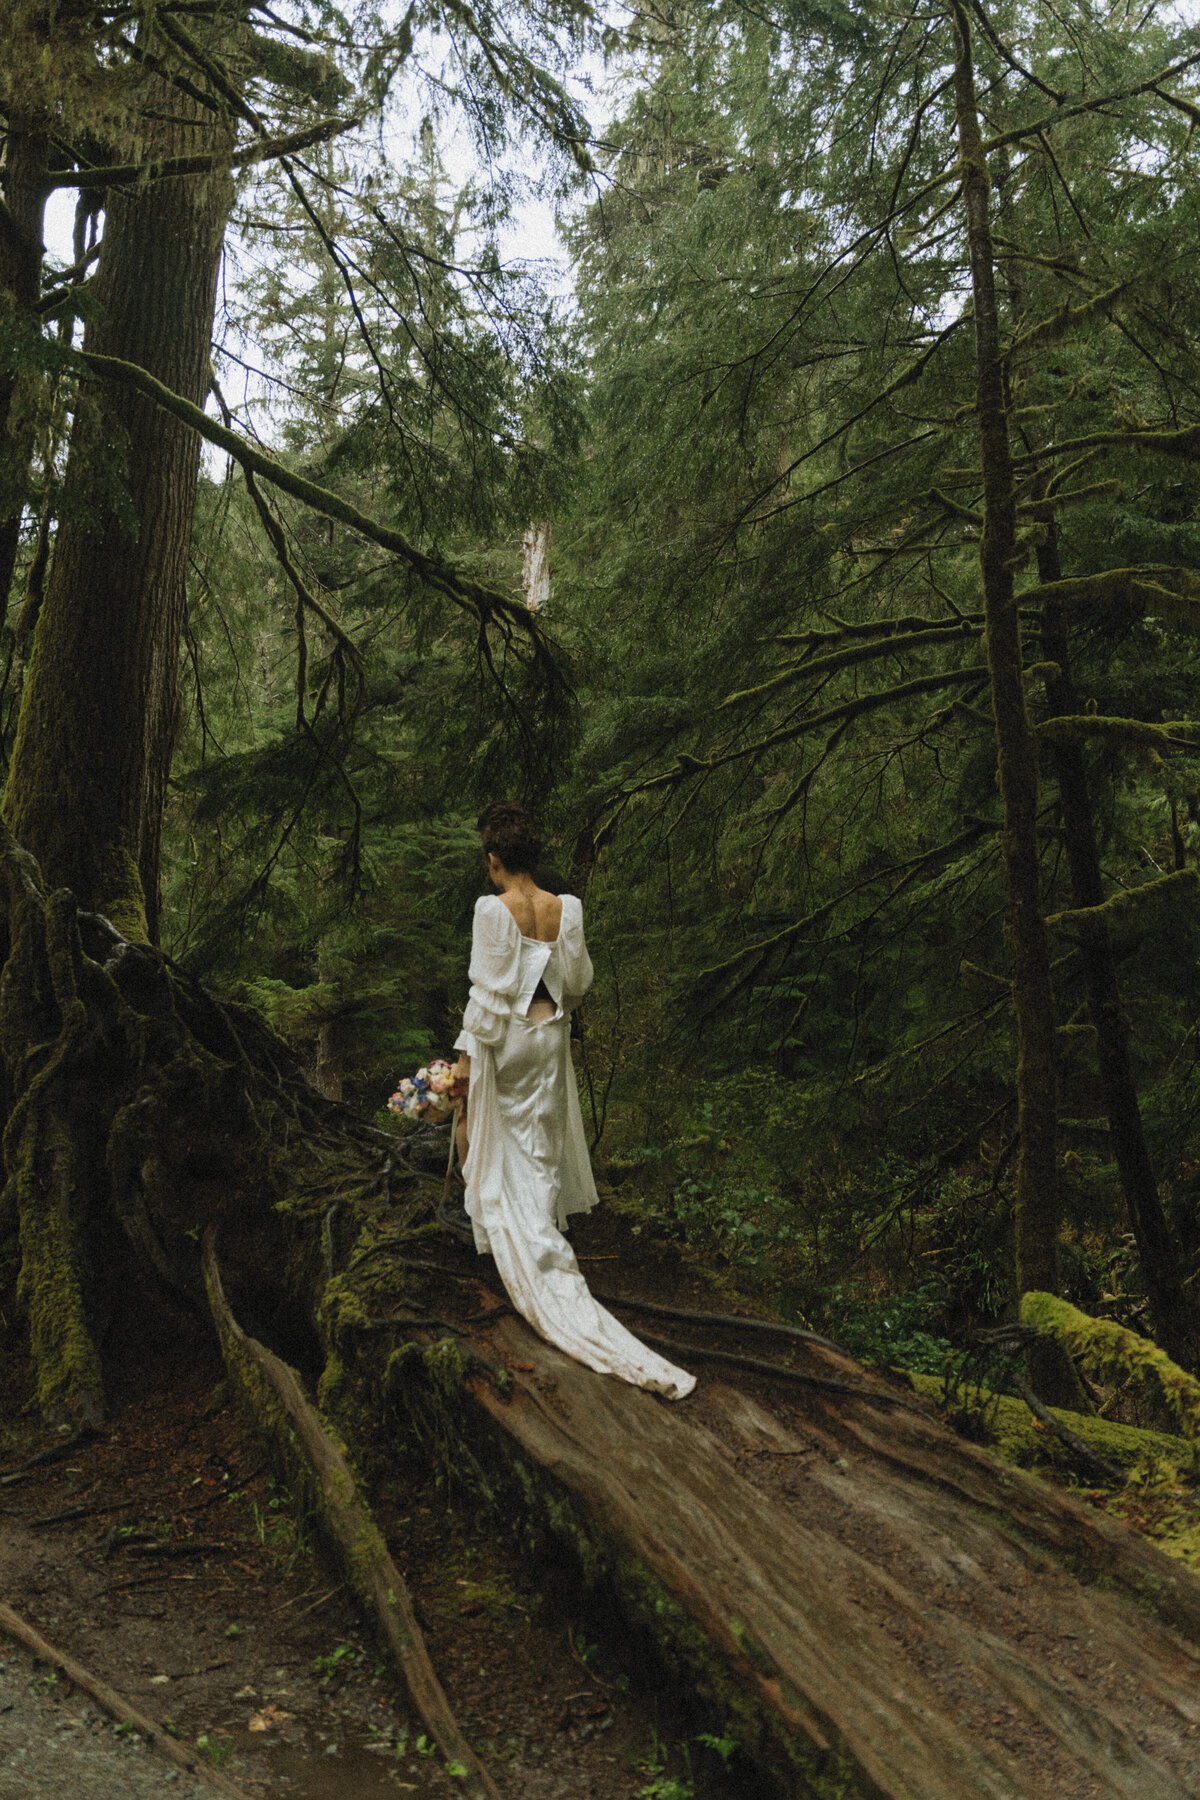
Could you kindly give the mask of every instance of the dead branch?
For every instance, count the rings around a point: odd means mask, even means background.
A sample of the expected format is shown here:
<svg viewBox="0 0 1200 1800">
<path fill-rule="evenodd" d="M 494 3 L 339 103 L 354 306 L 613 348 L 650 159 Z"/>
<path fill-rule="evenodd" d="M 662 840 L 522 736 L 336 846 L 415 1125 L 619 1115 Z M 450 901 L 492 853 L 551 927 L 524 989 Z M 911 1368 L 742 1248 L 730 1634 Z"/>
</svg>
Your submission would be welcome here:
<svg viewBox="0 0 1200 1800">
<path fill-rule="evenodd" d="M 116 1690 L 65 1653 L 58 1650 L 5 1603 L 0 1602 L 0 1629 L 32 1652 L 39 1660 L 62 1670 L 65 1675 L 119 1723 L 128 1723 L 161 1755 L 175 1766 L 233 1800 L 250 1800 L 246 1793 L 212 1768 L 197 1751 L 174 1738 Z"/>
<path fill-rule="evenodd" d="M 464 1736 L 436 1675 L 406 1587 L 338 1442 L 305 1395 L 295 1372 L 237 1325 L 225 1297 L 215 1252 L 215 1235 L 211 1226 L 205 1236 L 202 1266 L 210 1307 L 232 1385 L 239 1391 L 254 1420 L 266 1433 L 293 1486 L 312 1497 L 315 1512 L 341 1563 L 351 1589 L 379 1631 L 404 1682 L 414 1708 L 451 1767 L 462 1772 L 462 1791 L 474 1800 L 501 1800 L 497 1788 Z"/>
<path fill-rule="evenodd" d="M 246 168 L 268 160 L 278 158 L 328 140 L 354 128 L 362 122 L 358 117 L 327 119 L 293 133 L 247 145 L 231 155 L 226 153 L 198 154 L 165 159 L 158 162 L 75 168 L 51 176 L 46 184 L 50 188 L 70 187 L 84 189 L 105 188 L 205 173 L 218 170 Z"/>
<path fill-rule="evenodd" d="M 1037 1420 L 1064 1445 L 1074 1459 L 1087 1471 L 1107 1484 L 1120 1488 L 1126 1485 L 1126 1473 L 1103 1458 L 1075 1433 L 1065 1426 L 1037 1396 L 1026 1380 L 1014 1371 L 1011 1377 L 1014 1388 Z"/>
</svg>

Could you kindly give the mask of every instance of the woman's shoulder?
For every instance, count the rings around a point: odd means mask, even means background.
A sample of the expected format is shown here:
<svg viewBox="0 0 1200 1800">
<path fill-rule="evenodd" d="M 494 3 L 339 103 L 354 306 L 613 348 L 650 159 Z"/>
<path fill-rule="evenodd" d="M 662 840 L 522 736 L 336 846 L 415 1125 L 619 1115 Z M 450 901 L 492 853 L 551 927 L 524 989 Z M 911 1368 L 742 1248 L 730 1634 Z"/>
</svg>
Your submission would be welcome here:
<svg viewBox="0 0 1200 1800">
<path fill-rule="evenodd" d="M 509 927 L 519 936 L 519 929 L 509 907 L 505 905 L 500 895 L 494 893 L 480 896 L 476 901 L 474 917 L 477 924 L 505 929 Z"/>
<path fill-rule="evenodd" d="M 564 893 L 559 896 L 562 907 L 561 923 L 560 930 L 576 931 L 582 929 L 583 917 L 582 901 L 574 894 Z"/>
</svg>

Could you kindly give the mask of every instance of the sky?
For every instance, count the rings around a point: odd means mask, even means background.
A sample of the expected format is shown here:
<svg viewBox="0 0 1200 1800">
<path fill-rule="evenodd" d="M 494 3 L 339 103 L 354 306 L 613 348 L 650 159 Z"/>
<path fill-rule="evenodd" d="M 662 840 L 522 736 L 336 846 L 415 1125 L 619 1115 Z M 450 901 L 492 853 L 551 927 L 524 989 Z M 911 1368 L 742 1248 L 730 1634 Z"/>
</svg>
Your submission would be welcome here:
<svg viewBox="0 0 1200 1800">
<path fill-rule="evenodd" d="M 570 280 L 567 252 L 552 203 L 532 195 L 521 205 L 509 228 L 501 236 L 501 253 L 507 261 L 559 262 L 562 271 L 554 285 L 563 294 L 569 290 Z M 565 86 L 577 101 L 599 135 L 617 111 L 625 81 L 620 73 L 607 69 L 599 55 L 582 58 L 565 76 Z M 52 256 L 68 264 L 72 259 L 72 237 L 76 192 L 72 188 L 53 191 L 46 209 L 44 235 L 46 246 Z M 455 131 L 443 130 L 439 146 L 451 181 L 464 183 L 481 169 L 477 151 L 461 128 Z M 396 132 L 396 162 L 408 161 L 409 147 L 402 133 Z M 403 95 L 394 111 L 419 117 L 420 101 L 406 108 Z M 590 195 L 582 188 L 568 205 L 569 211 L 587 204 Z M 606 10 L 614 23 L 626 15 L 627 8 L 613 4 Z"/>
<path fill-rule="evenodd" d="M 542 286 L 552 296 L 569 305 L 573 276 L 554 203 L 529 191 L 498 238 L 501 257 L 507 264 L 539 263 Z M 617 111 L 628 82 L 628 71 L 610 71 L 599 56 L 581 58 L 564 76 L 565 85 L 599 136 Z M 415 81 L 397 88 L 388 114 L 396 122 L 384 128 L 389 157 L 397 168 L 412 166 L 414 127 L 428 109 L 429 99 Z M 456 187 L 487 175 L 477 149 L 461 122 L 455 125 L 448 113 L 438 122 L 439 152 L 450 183 Z M 228 386 L 229 404 L 268 442 L 274 437 L 268 383 L 240 373 Z M 70 188 L 53 191 L 45 214 L 44 237 L 50 256 L 66 266 L 73 260 L 72 239 L 76 192 Z M 255 369 L 271 365 L 272 357 L 257 345 L 233 336 L 227 318 L 221 327 L 226 345 Z M 519 174 L 528 176 L 533 187 L 540 172 L 535 156 L 525 167 L 527 152 L 522 146 L 510 158 Z M 581 184 L 566 201 L 567 214 L 587 205 L 595 191 Z M 625 15 L 626 8 L 614 2 L 607 11 L 614 25 Z M 465 234 L 459 252 L 465 262 L 472 254 L 470 236 Z M 209 449 L 204 458 L 215 470 L 223 458 Z M 230 269 L 241 259 L 235 246 Z"/>
</svg>

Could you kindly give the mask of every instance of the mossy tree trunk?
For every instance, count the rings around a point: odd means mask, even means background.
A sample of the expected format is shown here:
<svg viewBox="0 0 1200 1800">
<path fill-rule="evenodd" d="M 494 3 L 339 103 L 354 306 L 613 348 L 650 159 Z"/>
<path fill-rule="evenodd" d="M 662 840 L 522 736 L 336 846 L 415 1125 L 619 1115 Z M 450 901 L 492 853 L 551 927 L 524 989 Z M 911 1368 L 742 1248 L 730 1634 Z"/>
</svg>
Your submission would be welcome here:
<svg viewBox="0 0 1200 1800">
<path fill-rule="evenodd" d="M 39 329 L 35 309 L 40 296 L 43 256 L 42 233 L 45 204 L 49 188 L 49 120 L 38 113 L 23 116 L 15 111 L 9 115 L 2 183 L 3 207 L 0 211 L 0 306 L 6 315 L 0 323 L 0 500 L 0 614 L 7 607 L 17 555 L 22 514 L 27 498 L 33 431 L 28 409 L 22 417 L 21 390 L 30 377 L 23 367 L 30 357 Z"/>
<path fill-rule="evenodd" d="M 1111 935 L 1102 918 L 1081 929 L 1079 946 L 1114 1157 L 1118 1168 L 1159 1343 L 1173 1360 L 1191 1371 L 1200 1370 L 1200 1319 L 1183 1283 L 1179 1257 L 1163 1207 L 1145 1133 L 1130 1055 L 1130 1023 L 1122 1007 Z M 1083 746 L 1077 739 L 1055 739 L 1050 749 L 1059 796 L 1074 908 L 1097 908 L 1105 899 Z M 1066 611 L 1058 601 L 1048 600 L 1043 608 L 1042 645 L 1048 666 L 1046 692 L 1052 715 L 1076 716 L 1085 711 L 1072 675 Z M 1062 579 L 1057 526 L 1052 517 L 1037 551 L 1039 579 L 1045 585 Z"/>
<path fill-rule="evenodd" d="M 68 886 L 82 905 L 104 912 L 132 939 L 156 941 L 158 925 L 161 820 L 177 716 L 177 670 L 200 449 L 197 434 L 130 389 L 100 383 L 80 393 L 71 437 L 60 528 L 25 682 L 4 814 L 18 842 L 37 859 L 50 886 Z M 133 362 L 199 405 L 207 392 L 216 279 L 234 183 L 226 174 L 158 180 L 109 192 L 95 288 L 96 311 L 85 332 L 84 349 Z M 218 149 L 231 139 L 226 121 L 186 96 L 163 88 L 170 123 L 156 128 L 154 155 Z"/>
<path fill-rule="evenodd" d="M 5 800 L 0 869 L 6 960 L 0 988 L 0 1054 L 7 1107 L 2 1228 L 19 1236 L 20 1283 L 42 1411 L 52 1419 L 98 1418 L 105 1407 L 97 1342 L 112 1297 L 133 1265 L 175 1280 L 178 1261 L 139 1199 L 164 1125 L 194 1083 L 201 1094 L 216 1066 L 181 1020 L 160 966 L 130 952 L 157 936 L 161 821 L 177 713 L 177 670 L 200 446 L 196 433 L 126 388 L 97 382 L 77 395 L 60 525 L 24 682 Z M 199 403 L 207 390 L 215 287 L 233 178 L 221 172 L 110 189 L 86 348 L 132 361 Z M 233 140 L 225 113 L 164 84 L 148 83 L 126 147 L 143 159 L 222 149 Z M 45 156 L 26 143 L 29 245 L 21 293 L 32 306 L 40 276 L 40 195 L 44 199 Z"/>
<path fill-rule="evenodd" d="M 1041 901 L 1037 827 L 1038 785 L 1037 753 L 1026 710 L 1019 612 L 1013 580 L 1017 555 L 1017 523 L 990 215 L 990 180 L 980 132 L 970 27 L 965 7 L 955 0 L 955 105 L 975 321 L 977 414 L 985 500 L 980 559 L 1003 822 L 1002 845 L 1009 897 L 1009 930 L 1013 960 L 1013 997 L 1018 1040 L 1017 1089 L 1019 1144 L 1016 1178 L 1016 1270 L 1018 1289 L 1057 1292 L 1057 1228 L 1056 1022 L 1047 931 Z M 1038 1345 L 1031 1354 L 1031 1376 L 1042 1397 L 1061 1405 L 1079 1406 L 1080 1391 L 1067 1359 L 1055 1345 Z"/>
</svg>

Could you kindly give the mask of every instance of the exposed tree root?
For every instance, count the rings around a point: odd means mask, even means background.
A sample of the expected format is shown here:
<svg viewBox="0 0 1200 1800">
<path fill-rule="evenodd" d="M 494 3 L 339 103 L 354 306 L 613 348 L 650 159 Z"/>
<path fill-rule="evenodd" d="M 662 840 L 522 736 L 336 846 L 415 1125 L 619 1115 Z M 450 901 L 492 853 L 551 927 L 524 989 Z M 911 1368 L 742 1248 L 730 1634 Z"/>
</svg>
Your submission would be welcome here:
<svg viewBox="0 0 1200 1800">
<path fill-rule="evenodd" d="M 881 1385 L 843 1379 L 793 1368 L 788 1365 L 680 1341 L 662 1334 L 641 1333 L 642 1341 L 681 1359 L 683 1363 L 693 1359 L 714 1361 L 736 1368 L 828 1392 L 855 1396 L 876 1405 L 895 1407 L 931 1417 L 930 1410 L 926 1405 Z"/>
<path fill-rule="evenodd" d="M 34 1468 L 62 1459 L 71 1454 L 79 1447 L 97 1435 L 94 1427 L 85 1426 L 64 1439 L 32 1455 L 13 1467 L 0 1474 L 0 1486 L 25 1479 L 28 1472 Z"/>
<path fill-rule="evenodd" d="M 808 1344 L 816 1344 L 844 1355 L 850 1354 L 834 1341 L 811 1330 L 753 1316 L 746 1316 L 669 1306 L 625 1295 L 603 1292 L 593 1288 L 596 1297 L 607 1305 L 627 1308 L 654 1316 L 699 1324 L 733 1328 L 746 1333 L 770 1335 Z"/>
<path fill-rule="evenodd" d="M 446 1758 L 448 1771 L 462 1780 L 462 1792 L 473 1800 L 499 1800 L 498 1791 L 468 1743 L 451 1710 L 432 1665 L 403 1580 L 353 1476 L 343 1446 L 303 1393 L 297 1373 L 239 1327 L 224 1296 L 211 1227 L 204 1242 L 203 1271 L 211 1310 L 232 1385 L 279 1458 L 291 1487 L 305 1498 L 336 1555 L 349 1584 L 389 1650 L 421 1720 Z"/>
<path fill-rule="evenodd" d="M 58 1650 L 5 1603 L 0 1602 L 0 1629 L 27 1648 L 41 1661 L 61 1669 L 73 1683 L 120 1723 L 128 1723 L 161 1755 L 176 1767 L 208 1785 L 231 1800 L 250 1800 L 246 1793 L 212 1768 L 195 1749 L 176 1739 L 113 1688 L 65 1653 Z"/>
</svg>

